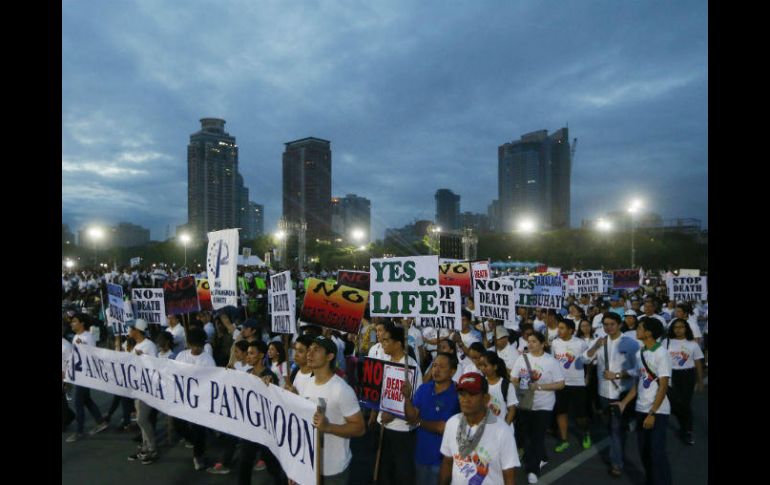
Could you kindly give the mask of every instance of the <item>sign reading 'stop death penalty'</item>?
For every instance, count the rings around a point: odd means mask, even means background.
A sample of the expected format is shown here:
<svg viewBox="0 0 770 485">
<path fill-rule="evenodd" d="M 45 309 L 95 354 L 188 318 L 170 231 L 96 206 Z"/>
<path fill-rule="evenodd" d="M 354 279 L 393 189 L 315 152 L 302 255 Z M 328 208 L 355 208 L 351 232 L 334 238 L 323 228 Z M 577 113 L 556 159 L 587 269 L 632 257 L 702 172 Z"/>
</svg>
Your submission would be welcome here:
<svg viewBox="0 0 770 485">
<path fill-rule="evenodd" d="M 371 259 L 370 264 L 370 316 L 395 317 L 411 317 L 436 315 L 439 311 L 439 305 L 440 291 L 439 286 L 438 255 L 407 257 Z"/>
</svg>

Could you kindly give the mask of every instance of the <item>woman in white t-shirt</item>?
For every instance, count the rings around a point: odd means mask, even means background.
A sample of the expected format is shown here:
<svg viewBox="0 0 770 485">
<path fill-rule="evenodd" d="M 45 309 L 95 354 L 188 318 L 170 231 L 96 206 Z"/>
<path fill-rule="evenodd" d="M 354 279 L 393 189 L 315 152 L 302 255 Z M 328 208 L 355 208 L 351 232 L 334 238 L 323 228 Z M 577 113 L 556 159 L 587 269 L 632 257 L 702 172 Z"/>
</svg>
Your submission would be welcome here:
<svg viewBox="0 0 770 485">
<path fill-rule="evenodd" d="M 249 342 L 245 340 L 239 340 L 233 344 L 233 362 L 232 367 L 228 366 L 228 368 L 245 372 L 249 372 L 252 368 L 247 362 L 248 346 Z"/>
<path fill-rule="evenodd" d="M 555 391 L 565 388 L 565 378 L 558 361 L 544 351 L 546 339 L 542 333 L 534 332 L 528 338 L 528 353 L 520 356 L 511 372 L 513 384 L 527 390 L 531 385 L 536 389 L 532 410 L 520 410 L 520 419 L 517 433 L 525 451 L 523 457 L 524 468 L 528 476 L 529 483 L 536 483 L 540 472 L 540 462 L 546 461 L 545 438 L 546 430 L 552 419 L 552 414 L 555 403 Z"/>
<path fill-rule="evenodd" d="M 286 353 L 282 343 L 280 342 L 270 342 L 267 353 L 270 363 L 270 370 L 278 376 L 280 386 L 283 387 L 287 376 L 288 376 L 288 365 L 286 361 Z"/>
<path fill-rule="evenodd" d="M 694 445 L 692 403 L 693 391 L 703 392 L 703 372 L 702 361 L 704 356 L 687 321 L 678 318 L 673 320 L 668 330 L 667 338 L 663 343 L 671 361 L 672 377 L 672 383 L 668 390 L 668 394 L 671 404 L 671 414 L 677 417 L 680 425 L 682 439 L 686 444 Z"/>
<path fill-rule="evenodd" d="M 506 424 L 510 425 L 513 432 L 513 421 L 515 417 L 516 407 L 518 403 L 514 386 L 510 382 L 507 369 L 503 360 L 493 351 L 488 351 L 483 354 L 479 360 L 479 368 L 488 381 L 490 398 L 487 406 L 494 415 L 498 417 L 504 418 Z"/>
</svg>

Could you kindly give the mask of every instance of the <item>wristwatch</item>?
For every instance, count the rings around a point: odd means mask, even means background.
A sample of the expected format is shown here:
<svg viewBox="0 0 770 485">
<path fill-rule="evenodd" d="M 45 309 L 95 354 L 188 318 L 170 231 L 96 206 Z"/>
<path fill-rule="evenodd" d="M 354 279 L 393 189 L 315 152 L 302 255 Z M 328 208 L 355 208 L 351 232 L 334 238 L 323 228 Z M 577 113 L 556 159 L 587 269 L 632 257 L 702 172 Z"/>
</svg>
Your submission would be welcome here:
<svg viewBox="0 0 770 485">
<path fill-rule="evenodd" d="M 619 379 L 621 378 L 621 374 L 619 373 L 615 373 L 615 379 Z"/>
</svg>

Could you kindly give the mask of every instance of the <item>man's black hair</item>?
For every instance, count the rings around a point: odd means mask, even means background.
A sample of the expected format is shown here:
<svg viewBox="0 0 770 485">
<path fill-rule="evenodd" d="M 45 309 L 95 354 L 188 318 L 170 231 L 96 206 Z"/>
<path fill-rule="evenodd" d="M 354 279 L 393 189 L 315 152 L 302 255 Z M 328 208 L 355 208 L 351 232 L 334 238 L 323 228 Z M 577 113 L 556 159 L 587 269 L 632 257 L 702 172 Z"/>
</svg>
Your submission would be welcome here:
<svg viewBox="0 0 770 485">
<path fill-rule="evenodd" d="M 622 320 L 620 316 L 617 313 L 613 312 L 605 312 L 602 317 L 602 321 L 603 323 L 604 319 L 608 318 L 618 323 L 619 326 L 622 325 Z"/>
<path fill-rule="evenodd" d="M 643 325 L 645 331 L 649 331 L 652 335 L 655 340 L 659 339 L 664 333 L 663 323 L 656 318 L 652 317 L 643 317 L 639 319 L 639 325 Z"/>
<path fill-rule="evenodd" d="M 198 327 L 192 327 L 192 325 L 187 334 L 186 340 L 189 346 L 197 346 L 204 347 L 207 340 L 207 335 L 204 330 Z"/>
<path fill-rule="evenodd" d="M 249 342 L 249 347 L 256 347 L 259 353 L 264 354 L 266 354 L 268 349 L 268 345 L 262 341 L 260 340 L 255 340 L 251 342 Z"/>
</svg>

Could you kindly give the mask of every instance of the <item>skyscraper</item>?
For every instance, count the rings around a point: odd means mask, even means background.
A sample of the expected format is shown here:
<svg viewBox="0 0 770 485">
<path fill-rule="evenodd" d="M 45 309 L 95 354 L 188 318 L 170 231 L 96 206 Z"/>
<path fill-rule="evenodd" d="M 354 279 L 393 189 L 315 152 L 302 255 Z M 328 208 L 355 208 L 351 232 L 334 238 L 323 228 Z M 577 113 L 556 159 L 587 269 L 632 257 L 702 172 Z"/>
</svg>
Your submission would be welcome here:
<svg viewBox="0 0 770 485">
<path fill-rule="evenodd" d="M 444 230 L 459 230 L 461 225 L 460 216 L 460 196 L 447 189 L 440 189 L 435 192 L 436 212 L 436 224 Z"/>
<path fill-rule="evenodd" d="M 499 215 L 500 229 L 504 231 L 512 231 L 520 217 L 534 217 L 539 227 L 550 229 L 568 228 L 570 224 L 570 203 L 571 157 L 568 130 L 566 126 L 549 136 L 546 129 L 523 135 L 520 140 L 501 145 L 498 150 L 498 175 Z"/>
<path fill-rule="evenodd" d="M 247 237 L 251 239 L 258 237 L 264 234 L 264 206 L 251 201 L 249 201 L 247 205 L 246 212 L 244 219 L 244 231 Z"/>
<path fill-rule="evenodd" d="M 214 118 L 202 118 L 201 123 L 201 130 L 191 135 L 188 147 L 188 227 L 195 237 L 204 240 L 207 232 L 223 229 L 238 227 L 238 205 L 241 194 L 237 183 L 238 165 L 238 149 L 235 138 L 224 131 L 225 120 Z"/>
<path fill-rule="evenodd" d="M 290 223 L 307 222 L 307 237 L 328 238 L 331 234 L 331 177 L 332 159 L 329 141 L 312 137 L 285 143 L 285 150 L 283 154 L 283 218 Z"/>
<path fill-rule="evenodd" d="M 344 198 L 336 197 L 331 200 L 332 214 L 332 231 L 344 239 L 351 240 L 353 230 L 359 230 L 363 231 L 364 235 L 363 239 L 354 242 L 361 244 L 371 242 L 371 203 L 369 199 L 352 194 L 347 194 Z"/>
</svg>

